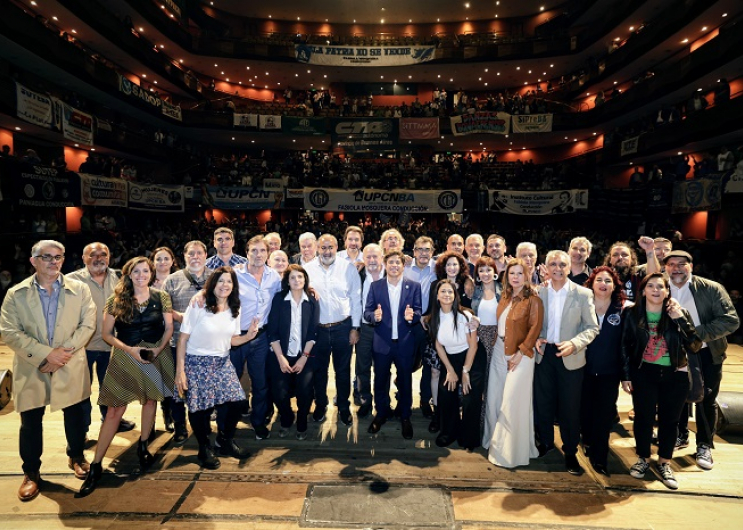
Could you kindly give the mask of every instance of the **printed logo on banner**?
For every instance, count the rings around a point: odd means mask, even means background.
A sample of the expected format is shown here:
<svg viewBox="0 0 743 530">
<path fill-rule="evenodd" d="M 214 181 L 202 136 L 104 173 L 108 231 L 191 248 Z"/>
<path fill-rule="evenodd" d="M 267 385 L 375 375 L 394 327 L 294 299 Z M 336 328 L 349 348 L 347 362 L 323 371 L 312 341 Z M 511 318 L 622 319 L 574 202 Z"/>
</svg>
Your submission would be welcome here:
<svg viewBox="0 0 743 530">
<path fill-rule="evenodd" d="M 309 200 L 313 207 L 317 208 L 321 208 L 325 207 L 328 203 L 330 199 L 329 194 L 323 190 L 313 190 L 309 195 Z"/>
<path fill-rule="evenodd" d="M 457 194 L 451 191 L 447 191 L 440 194 L 438 198 L 438 203 L 441 208 L 447 210 L 451 210 L 455 208 L 457 204 L 459 199 Z"/>
</svg>

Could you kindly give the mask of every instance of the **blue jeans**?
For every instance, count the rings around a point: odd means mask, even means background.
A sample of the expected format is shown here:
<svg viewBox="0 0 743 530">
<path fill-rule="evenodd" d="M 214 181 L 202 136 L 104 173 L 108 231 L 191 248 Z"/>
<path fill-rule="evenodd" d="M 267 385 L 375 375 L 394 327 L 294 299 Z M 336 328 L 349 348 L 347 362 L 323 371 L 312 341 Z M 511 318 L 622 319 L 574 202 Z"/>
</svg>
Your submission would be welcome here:
<svg viewBox="0 0 743 530">
<path fill-rule="evenodd" d="M 336 403 L 339 411 L 345 412 L 350 410 L 350 404 L 349 400 L 351 389 L 351 367 L 352 347 L 349 340 L 352 327 L 351 318 L 348 318 L 342 322 L 329 328 L 321 327 L 317 328 L 317 339 L 311 353 L 317 360 L 314 381 L 315 403 L 316 408 L 322 409 L 327 408 L 328 404 L 327 390 L 329 365 L 332 353 L 333 366 L 335 371 L 336 387 Z"/>
<path fill-rule="evenodd" d="M 86 354 L 89 371 L 90 372 L 91 386 L 93 381 L 93 369 L 95 364 L 95 372 L 98 380 L 99 390 L 101 389 L 110 360 L 110 350 L 86 350 Z M 84 401 L 82 405 L 84 413 L 84 419 L 87 431 L 92 422 L 92 404 L 90 399 Z M 99 405 L 99 410 L 101 414 L 101 422 L 105 418 L 108 408 L 104 405 Z"/>
<path fill-rule="evenodd" d="M 246 361 L 248 371 L 251 381 L 251 423 L 253 427 L 266 425 L 265 418 L 267 411 L 268 387 L 266 373 L 266 362 L 269 349 L 266 333 L 262 331 L 257 337 L 245 344 L 230 349 L 230 358 L 235 368 L 238 379 L 242 376 Z M 226 416 L 226 406 L 217 409 L 217 423 L 220 431 L 224 431 Z"/>
</svg>

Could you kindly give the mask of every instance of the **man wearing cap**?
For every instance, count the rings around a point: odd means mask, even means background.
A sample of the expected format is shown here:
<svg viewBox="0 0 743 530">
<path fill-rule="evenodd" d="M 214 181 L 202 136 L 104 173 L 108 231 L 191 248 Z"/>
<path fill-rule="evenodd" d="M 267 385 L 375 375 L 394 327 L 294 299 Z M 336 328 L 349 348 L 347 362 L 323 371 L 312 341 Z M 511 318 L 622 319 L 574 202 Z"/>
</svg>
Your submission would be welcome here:
<svg viewBox="0 0 743 530">
<path fill-rule="evenodd" d="M 732 302 L 725 288 L 718 283 L 692 274 L 693 261 L 690 253 L 680 250 L 673 250 L 664 257 L 665 269 L 671 281 L 671 296 L 678 301 L 680 305 L 690 313 L 698 336 L 704 343 L 698 353 L 701 363 L 704 380 L 705 394 L 703 401 L 696 405 L 696 421 L 697 425 L 695 461 L 701 469 L 710 470 L 714 464 L 711 451 L 715 432 L 717 411 L 715 401 L 719 392 L 722 375 L 722 364 L 725 359 L 728 342 L 726 337 L 731 334 L 739 327 L 740 321 Z M 689 405 L 685 404 L 679 420 L 678 435 L 676 448 L 688 447 L 688 427 Z"/>
</svg>

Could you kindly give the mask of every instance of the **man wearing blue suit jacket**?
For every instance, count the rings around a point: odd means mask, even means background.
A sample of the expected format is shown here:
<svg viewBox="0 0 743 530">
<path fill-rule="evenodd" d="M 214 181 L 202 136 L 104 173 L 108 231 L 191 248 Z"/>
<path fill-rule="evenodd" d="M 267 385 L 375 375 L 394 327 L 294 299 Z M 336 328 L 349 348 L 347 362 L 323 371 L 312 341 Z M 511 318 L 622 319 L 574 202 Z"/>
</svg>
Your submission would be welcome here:
<svg viewBox="0 0 743 530">
<path fill-rule="evenodd" d="M 421 310 L 421 292 L 419 283 L 403 278 L 405 258 L 402 252 L 394 250 L 387 253 L 384 258 L 386 274 L 386 278 L 373 282 L 368 295 L 363 317 L 374 326 L 373 348 L 374 370 L 374 395 L 376 415 L 368 429 L 369 434 L 378 433 L 390 413 L 390 389 L 391 367 L 394 362 L 397 370 L 398 408 L 401 413 L 402 434 L 405 439 L 413 439 L 413 428 L 410 420 L 412 404 L 412 371 L 416 345 L 414 327 L 420 324 Z"/>
</svg>

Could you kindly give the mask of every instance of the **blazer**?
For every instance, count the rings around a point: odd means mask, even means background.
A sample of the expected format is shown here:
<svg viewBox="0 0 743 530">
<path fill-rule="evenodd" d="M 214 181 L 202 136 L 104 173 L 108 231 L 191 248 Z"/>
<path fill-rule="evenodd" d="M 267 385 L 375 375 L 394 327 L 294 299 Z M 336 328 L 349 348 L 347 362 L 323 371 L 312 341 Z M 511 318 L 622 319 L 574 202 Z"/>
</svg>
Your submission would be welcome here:
<svg viewBox="0 0 743 530">
<path fill-rule="evenodd" d="M 292 323 L 291 301 L 285 299 L 288 292 L 280 291 L 274 295 L 267 324 L 267 337 L 269 344 L 278 340 L 284 355 L 287 355 Z M 308 296 L 308 300 L 302 302 L 302 317 L 300 355 L 308 341 L 315 341 L 317 333 L 320 312 L 319 303 L 314 296 Z"/>
<path fill-rule="evenodd" d="M 593 292 L 568 280 L 565 287 L 568 291 L 561 318 L 560 333 L 559 332 L 560 342 L 567 341 L 572 342 L 576 349 L 574 354 L 561 358 L 567 370 L 575 370 L 584 367 L 586 363 L 586 348 L 599 333 L 599 328 L 593 300 Z M 544 306 L 544 319 L 540 338 L 547 338 L 550 298 L 549 294 L 550 288 L 546 286 L 541 289 L 539 294 Z M 536 361 L 539 365 L 542 359 L 542 355 L 538 355 Z"/>
<path fill-rule="evenodd" d="M 16 412 L 22 412 L 50 405 L 52 411 L 63 409 L 89 398 L 92 391 L 85 347 L 96 329 L 96 307 L 87 285 L 61 275 L 61 290 L 58 302 L 53 344 L 49 345 L 43 307 L 32 275 L 9 290 L 3 304 L 0 316 L 0 331 L 6 343 L 15 353 L 13 363 L 13 396 Z M 75 348 L 70 361 L 54 373 L 41 373 L 38 368 L 55 347 Z"/>
<path fill-rule="evenodd" d="M 398 341 L 400 351 L 409 351 L 413 356 L 416 345 L 414 328 L 419 325 L 421 316 L 421 296 L 419 283 L 404 278 L 400 279 L 401 289 L 400 301 L 397 315 L 392 315 L 386 277 L 371 283 L 364 311 L 364 319 L 374 327 L 374 333 L 372 347 L 374 352 L 388 355 L 392 345 L 392 317 L 397 318 L 398 328 Z M 404 317 L 405 309 L 408 304 L 413 310 L 414 314 L 412 322 L 407 322 Z M 375 322 L 374 313 L 379 304 L 382 308 L 383 316 L 380 322 Z"/>
</svg>

